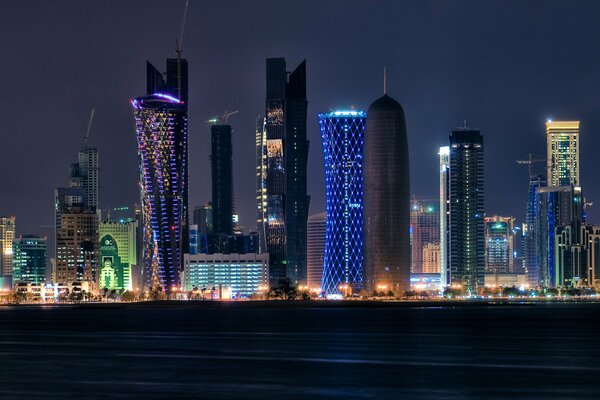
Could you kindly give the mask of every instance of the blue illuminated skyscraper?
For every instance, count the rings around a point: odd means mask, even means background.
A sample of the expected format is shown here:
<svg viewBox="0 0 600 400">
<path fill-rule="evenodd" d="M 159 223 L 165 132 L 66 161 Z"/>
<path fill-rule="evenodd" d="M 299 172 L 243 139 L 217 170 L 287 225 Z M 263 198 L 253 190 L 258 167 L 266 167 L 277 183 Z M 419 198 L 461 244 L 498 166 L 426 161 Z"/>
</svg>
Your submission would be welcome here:
<svg viewBox="0 0 600 400">
<path fill-rule="evenodd" d="M 325 254 L 323 271 L 322 288 L 327 294 L 340 294 L 340 285 L 345 284 L 357 289 L 362 288 L 363 282 L 363 174 L 363 149 L 366 113 L 359 111 L 337 111 L 329 113 L 319 114 L 319 120 L 322 138 L 325 164 L 326 190 L 327 204 L 326 208 L 327 218 Z"/>
<path fill-rule="evenodd" d="M 136 125 L 140 173 L 140 184 L 142 207 L 144 262 L 147 287 L 153 290 L 160 288 L 168 294 L 179 285 L 179 275 L 182 265 L 183 253 L 187 251 L 188 243 L 187 239 L 188 221 L 188 177 L 187 106 L 177 98 L 161 93 L 157 93 L 134 99 L 132 103 Z"/>
</svg>

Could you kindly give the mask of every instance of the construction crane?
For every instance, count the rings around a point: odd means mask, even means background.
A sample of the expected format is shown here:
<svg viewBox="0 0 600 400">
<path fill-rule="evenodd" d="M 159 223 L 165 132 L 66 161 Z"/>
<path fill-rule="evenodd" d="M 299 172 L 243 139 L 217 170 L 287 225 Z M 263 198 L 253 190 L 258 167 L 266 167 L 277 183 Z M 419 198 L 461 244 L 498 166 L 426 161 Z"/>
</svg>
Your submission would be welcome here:
<svg viewBox="0 0 600 400">
<path fill-rule="evenodd" d="M 529 177 L 533 177 L 532 168 L 533 163 L 544 162 L 546 162 L 546 159 L 539 155 L 531 153 L 529 153 L 524 159 L 518 160 L 516 162 L 521 165 L 527 165 L 528 167 Z"/>
<path fill-rule="evenodd" d="M 228 119 L 233 115 L 238 113 L 239 111 L 238 110 L 230 112 L 226 111 L 220 116 L 216 116 L 204 122 L 211 124 L 212 125 L 223 124 L 227 124 Z"/>
<path fill-rule="evenodd" d="M 182 87 L 181 66 L 181 61 L 182 49 L 181 44 L 183 40 L 183 36 L 185 28 L 187 13 L 189 2 L 189 0 L 186 0 L 183 17 L 181 29 L 178 36 L 176 40 L 175 54 L 177 58 L 178 90 L 178 96 L 181 100 L 182 94 Z"/>
<path fill-rule="evenodd" d="M 91 130 L 92 123 L 95 111 L 95 108 L 92 108 L 91 114 L 89 120 L 87 130 L 84 137 L 85 148 L 87 148 Z"/>
</svg>

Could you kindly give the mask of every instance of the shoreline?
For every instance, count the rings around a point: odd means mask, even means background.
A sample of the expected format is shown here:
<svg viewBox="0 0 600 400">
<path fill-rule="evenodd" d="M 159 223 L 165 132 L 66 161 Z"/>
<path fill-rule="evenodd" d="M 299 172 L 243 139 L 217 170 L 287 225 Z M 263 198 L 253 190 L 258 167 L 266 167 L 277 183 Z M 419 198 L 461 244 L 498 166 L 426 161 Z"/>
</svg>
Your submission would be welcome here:
<svg viewBox="0 0 600 400">
<path fill-rule="evenodd" d="M 116 308 L 131 309 L 142 309 L 163 308 L 183 309 L 240 308 L 270 309 L 277 308 L 295 308 L 299 309 L 316 308 L 321 309 L 338 308 L 454 308 L 524 306 L 574 304 L 600 304 L 600 299 L 488 299 L 466 300 L 439 300 L 337 300 L 333 301 L 313 300 L 306 301 L 298 300 L 289 301 L 283 300 L 261 300 L 243 301 L 209 300 L 200 301 L 180 300 L 146 301 L 136 302 L 79 303 L 48 303 L 16 304 L 4 303 L 0 304 L 0 310 L 8 308 L 83 308 L 106 309 Z"/>
</svg>

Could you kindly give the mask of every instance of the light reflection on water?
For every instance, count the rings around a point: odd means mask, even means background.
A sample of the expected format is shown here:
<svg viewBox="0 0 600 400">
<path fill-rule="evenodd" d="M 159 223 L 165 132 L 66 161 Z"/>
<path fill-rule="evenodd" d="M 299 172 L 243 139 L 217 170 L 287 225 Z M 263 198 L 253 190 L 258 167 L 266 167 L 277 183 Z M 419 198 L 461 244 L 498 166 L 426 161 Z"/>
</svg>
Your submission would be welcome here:
<svg viewBox="0 0 600 400">
<path fill-rule="evenodd" d="M 486 307 L 335 307 L 249 306 L 121 307 L 107 309 L 90 307 L 14 307 L 0 311 L 0 398 L 26 398 L 37 396 L 72 398 L 81 396 L 107 398 L 99 387 L 110 388 L 123 398 L 208 397 L 215 399 L 391 398 L 432 399 L 467 399 L 600 398 L 599 367 L 596 361 L 600 355 L 600 304 L 545 304 Z"/>
</svg>

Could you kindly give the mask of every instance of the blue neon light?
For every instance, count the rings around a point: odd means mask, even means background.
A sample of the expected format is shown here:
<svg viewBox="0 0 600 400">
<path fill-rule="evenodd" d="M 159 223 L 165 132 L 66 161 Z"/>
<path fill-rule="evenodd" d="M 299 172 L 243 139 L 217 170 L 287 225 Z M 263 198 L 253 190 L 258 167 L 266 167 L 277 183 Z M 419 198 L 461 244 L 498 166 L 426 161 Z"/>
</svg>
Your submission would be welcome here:
<svg viewBox="0 0 600 400">
<path fill-rule="evenodd" d="M 356 289 L 361 288 L 363 283 L 363 181 L 362 158 L 366 114 L 362 111 L 335 111 L 331 113 L 319 114 L 319 122 L 321 131 L 325 165 L 326 189 L 326 210 L 327 214 L 325 254 L 322 281 L 322 288 L 327 295 L 340 295 L 340 285 L 349 285 Z"/>
</svg>

